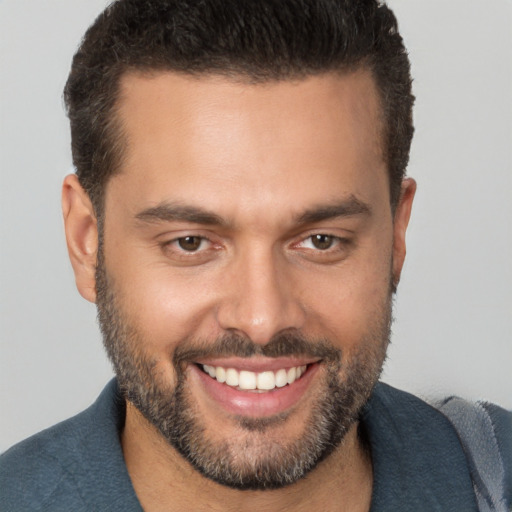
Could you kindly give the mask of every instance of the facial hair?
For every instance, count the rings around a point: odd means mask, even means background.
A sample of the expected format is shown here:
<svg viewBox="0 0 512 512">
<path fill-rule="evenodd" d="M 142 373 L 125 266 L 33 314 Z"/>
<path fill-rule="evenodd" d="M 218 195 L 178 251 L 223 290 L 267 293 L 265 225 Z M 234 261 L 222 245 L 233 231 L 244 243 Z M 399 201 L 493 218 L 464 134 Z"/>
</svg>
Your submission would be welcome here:
<svg viewBox="0 0 512 512">
<path fill-rule="evenodd" d="M 265 345 L 256 344 L 244 336 L 227 333 L 214 341 L 189 339 L 177 343 L 173 354 L 168 355 L 176 376 L 175 383 L 164 382 L 156 368 L 157 361 L 145 352 L 144 334 L 139 332 L 124 312 L 114 285 L 109 280 L 102 257 L 99 257 L 96 276 L 98 318 L 105 347 L 114 369 L 122 393 L 160 433 L 166 441 L 200 473 L 218 483 L 232 488 L 257 490 L 282 488 L 304 477 L 339 446 L 346 434 L 357 420 L 380 375 L 389 339 L 391 319 L 391 294 L 360 341 L 356 352 L 346 356 L 330 340 L 308 338 L 295 329 L 278 334 Z M 273 430 L 286 423 L 292 411 L 266 418 L 234 417 L 240 435 L 218 440 L 218 432 L 209 432 L 187 385 L 186 367 L 201 358 L 231 356 L 248 357 L 259 355 L 270 357 L 298 356 L 321 360 L 323 371 L 321 389 L 298 438 L 289 440 L 273 435 Z"/>
</svg>

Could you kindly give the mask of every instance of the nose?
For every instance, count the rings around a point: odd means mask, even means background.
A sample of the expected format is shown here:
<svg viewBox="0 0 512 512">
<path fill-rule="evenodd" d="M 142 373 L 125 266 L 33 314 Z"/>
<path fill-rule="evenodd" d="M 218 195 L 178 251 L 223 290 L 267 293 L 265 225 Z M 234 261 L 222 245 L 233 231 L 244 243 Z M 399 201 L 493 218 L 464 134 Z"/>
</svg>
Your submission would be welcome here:
<svg viewBox="0 0 512 512">
<path fill-rule="evenodd" d="M 300 291 L 296 285 L 287 266 L 287 262 L 277 256 L 270 251 L 254 251 L 249 255 L 240 257 L 231 265 L 229 270 L 224 277 L 224 288 L 227 292 L 217 310 L 217 321 L 222 329 L 235 331 L 248 337 L 254 342 L 260 344 L 267 344 L 277 333 L 291 328 L 300 329 L 305 323 L 305 311 L 300 300 Z"/>
</svg>

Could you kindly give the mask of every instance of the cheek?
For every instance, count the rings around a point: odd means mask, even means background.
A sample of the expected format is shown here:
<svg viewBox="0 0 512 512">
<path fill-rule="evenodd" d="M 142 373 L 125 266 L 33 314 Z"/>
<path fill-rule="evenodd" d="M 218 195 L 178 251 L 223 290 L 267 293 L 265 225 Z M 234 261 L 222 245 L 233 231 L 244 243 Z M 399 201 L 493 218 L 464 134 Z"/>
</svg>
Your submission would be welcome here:
<svg viewBox="0 0 512 512">
<path fill-rule="evenodd" d="M 387 257 L 371 258 L 362 258 L 346 264 L 338 269 L 322 275 L 316 275 L 313 286 L 309 283 L 305 300 L 310 316 L 310 324 L 314 330 L 319 331 L 327 336 L 334 342 L 340 344 L 341 348 L 348 351 L 358 348 L 365 339 L 372 339 L 385 330 L 389 319 L 389 308 L 391 297 L 391 253 L 389 249 Z"/>
<path fill-rule="evenodd" d="M 165 267 L 149 267 L 139 266 L 137 269 L 121 277 L 116 281 L 126 283 L 119 290 L 125 313 L 137 331 L 143 335 L 148 349 L 157 351 L 161 350 L 167 352 L 185 339 L 191 337 L 201 338 L 207 336 L 211 329 L 211 315 L 214 299 L 209 291 L 206 280 L 171 272 Z M 196 286 L 199 281 L 204 284 L 200 287 Z"/>
</svg>

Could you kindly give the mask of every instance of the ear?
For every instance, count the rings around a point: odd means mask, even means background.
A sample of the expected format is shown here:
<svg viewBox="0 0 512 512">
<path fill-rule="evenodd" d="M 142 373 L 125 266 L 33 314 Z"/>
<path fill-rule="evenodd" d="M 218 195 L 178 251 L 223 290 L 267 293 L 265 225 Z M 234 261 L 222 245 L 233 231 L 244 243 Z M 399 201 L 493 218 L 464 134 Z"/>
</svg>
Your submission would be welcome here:
<svg viewBox="0 0 512 512">
<path fill-rule="evenodd" d="M 62 207 L 68 251 L 75 276 L 76 285 L 81 295 L 90 302 L 95 302 L 96 298 L 95 276 L 97 259 L 98 243 L 98 235 L 97 222 L 93 207 L 88 195 L 79 183 L 77 176 L 73 174 L 67 176 L 64 180 L 62 190 Z"/>
<path fill-rule="evenodd" d="M 394 232 L 393 245 L 393 283 L 395 288 L 398 285 L 406 253 L 406 232 L 411 213 L 413 200 L 415 195 L 417 185 L 414 179 L 410 178 L 405 178 L 402 182 L 399 201 L 395 211 L 393 231 Z"/>
</svg>

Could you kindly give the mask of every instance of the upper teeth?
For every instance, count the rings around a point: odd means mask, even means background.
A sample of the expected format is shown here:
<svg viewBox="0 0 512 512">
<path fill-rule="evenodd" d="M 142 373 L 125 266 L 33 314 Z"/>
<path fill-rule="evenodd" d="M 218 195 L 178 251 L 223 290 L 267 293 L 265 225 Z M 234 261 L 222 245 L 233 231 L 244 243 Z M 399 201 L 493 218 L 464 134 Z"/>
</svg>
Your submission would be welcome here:
<svg viewBox="0 0 512 512">
<path fill-rule="evenodd" d="M 215 367 L 204 364 L 203 368 L 211 377 L 216 379 L 217 381 L 242 390 L 271 390 L 277 387 L 279 388 L 292 383 L 299 378 L 306 371 L 306 365 L 273 371 L 266 371 L 258 373 L 244 370 L 239 371 L 233 368 Z"/>
</svg>

